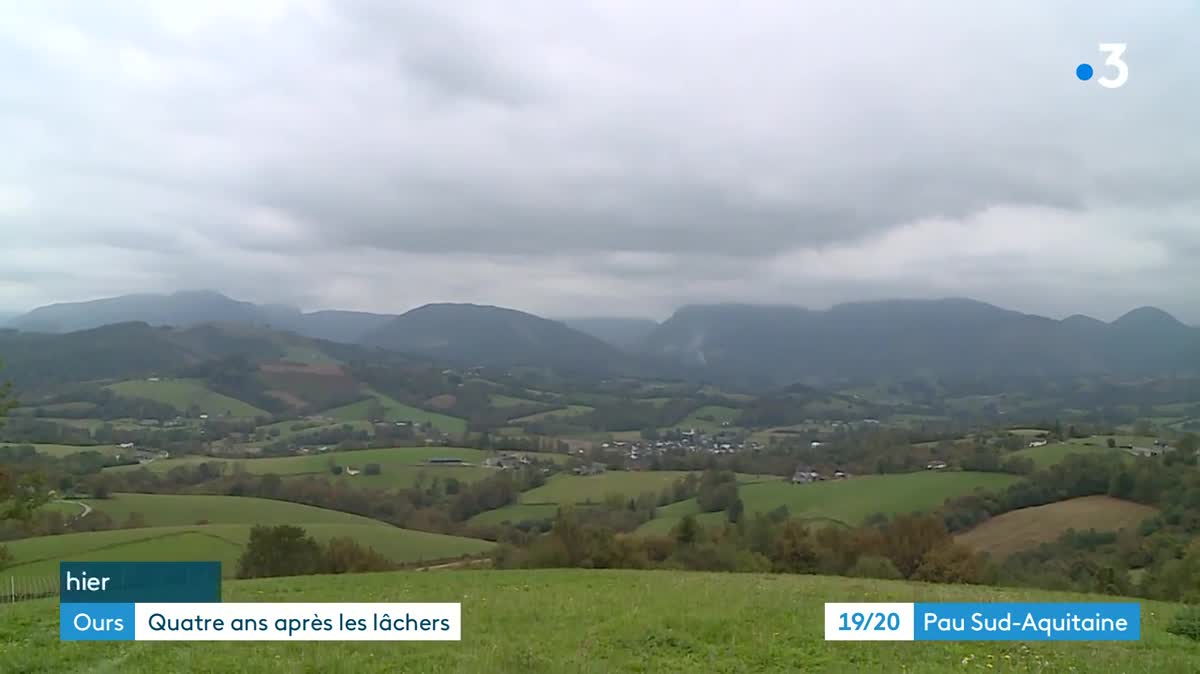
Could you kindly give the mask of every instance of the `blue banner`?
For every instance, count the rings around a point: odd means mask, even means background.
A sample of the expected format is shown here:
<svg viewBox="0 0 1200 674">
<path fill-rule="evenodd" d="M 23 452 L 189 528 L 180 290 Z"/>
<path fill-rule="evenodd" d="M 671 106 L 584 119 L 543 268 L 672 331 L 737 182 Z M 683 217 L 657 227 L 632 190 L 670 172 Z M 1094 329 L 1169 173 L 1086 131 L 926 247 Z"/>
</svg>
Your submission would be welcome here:
<svg viewBox="0 0 1200 674">
<path fill-rule="evenodd" d="M 60 604 L 131 603 L 205 603 L 221 601 L 221 562 L 60 562 Z"/>
<path fill-rule="evenodd" d="M 135 641 L 135 605 L 131 603 L 96 603 L 86 604 L 60 604 L 60 641 Z"/>
<path fill-rule="evenodd" d="M 1010 641 L 1135 641 L 1140 639 L 1140 605 L 1136 603 L 914 603 L 913 641 L 930 640 L 959 641 L 965 640 Z"/>
</svg>

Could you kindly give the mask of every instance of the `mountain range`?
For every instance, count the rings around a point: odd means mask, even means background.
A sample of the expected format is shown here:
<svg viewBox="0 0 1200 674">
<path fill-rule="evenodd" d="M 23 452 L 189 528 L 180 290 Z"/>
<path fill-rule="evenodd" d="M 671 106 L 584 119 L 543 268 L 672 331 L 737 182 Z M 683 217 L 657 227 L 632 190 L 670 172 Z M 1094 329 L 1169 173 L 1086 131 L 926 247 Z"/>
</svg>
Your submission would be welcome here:
<svg viewBox="0 0 1200 674">
<path fill-rule="evenodd" d="M 131 295 L 87 302 L 49 305 L 10 320 L 7 327 L 24 332 L 65 333 L 135 321 L 154 326 L 192 326 L 215 322 L 249 324 L 317 339 L 383 349 L 450 363 L 496 367 L 528 366 L 593 376 L 688 377 L 759 388 L 803 382 L 815 385 L 932 376 L 967 380 L 1087 375 L 1142 376 L 1193 374 L 1200 370 L 1200 331 L 1151 306 L 1136 309 L 1110 323 L 1079 315 L 1060 320 L 1012 311 L 969 299 L 901 300 L 850 303 L 819 311 L 792 306 L 721 304 L 685 306 L 661 324 L 645 319 L 580 318 L 557 321 L 506 308 L 469 304 L 429 304 L 398 315 L 345 311 L 302 312 L 296 308 L 236 301 L 214 291 L 191 291 L 165 295 Z"/>
</svg>

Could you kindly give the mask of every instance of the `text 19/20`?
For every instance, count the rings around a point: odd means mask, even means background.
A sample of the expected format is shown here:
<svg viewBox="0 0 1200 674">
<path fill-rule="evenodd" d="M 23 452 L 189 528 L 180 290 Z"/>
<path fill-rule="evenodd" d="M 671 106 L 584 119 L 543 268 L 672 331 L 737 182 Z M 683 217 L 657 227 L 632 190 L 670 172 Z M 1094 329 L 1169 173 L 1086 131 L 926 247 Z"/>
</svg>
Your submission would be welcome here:
<svg viewBox="0 0 1200 674">
<path fill-rule="evenodd" d="M 898 613 L 877 613 L 873 612 L 867 613 L 853 612 L 855 613 L 843 613 L 839 615 L 840 622 L 839 631 L 895 631 L 900 629 L 900 617 Z"/>
</svg>

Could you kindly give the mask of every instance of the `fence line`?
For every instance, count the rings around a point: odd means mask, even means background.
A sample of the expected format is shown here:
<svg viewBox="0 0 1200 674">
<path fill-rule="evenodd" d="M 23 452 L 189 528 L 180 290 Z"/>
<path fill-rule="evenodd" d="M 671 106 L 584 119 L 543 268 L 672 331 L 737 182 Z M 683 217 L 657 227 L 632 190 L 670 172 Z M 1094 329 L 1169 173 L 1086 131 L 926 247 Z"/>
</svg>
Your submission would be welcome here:
<svg viewBox="0 0 1200 674">
<path fill-rule="evenodd" d="M 59 596 L 59 576 L 0 576 L 0 603 L 14 603 L 20 601 Z"/>
</svg>

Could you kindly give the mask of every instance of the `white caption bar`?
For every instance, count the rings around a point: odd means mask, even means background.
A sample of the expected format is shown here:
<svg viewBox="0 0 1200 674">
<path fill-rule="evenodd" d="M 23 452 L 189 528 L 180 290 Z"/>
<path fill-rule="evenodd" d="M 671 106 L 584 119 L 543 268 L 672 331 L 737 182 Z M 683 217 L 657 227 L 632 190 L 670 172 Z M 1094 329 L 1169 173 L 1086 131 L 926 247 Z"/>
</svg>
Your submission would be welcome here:
<svg viewBox="0 0 1200 674">
<path fill-rule="evenodd" d="M 134 640 L 192 641 L 461 641 L 460 603 L 452 603 L 140 603 L 135 605 Z"/>
<path fill-rule="evenodd" d="M 910 603 L 825 603 L 825 641 L 912 641 L 914 637 L 914 605 Z"/>
</svg>

